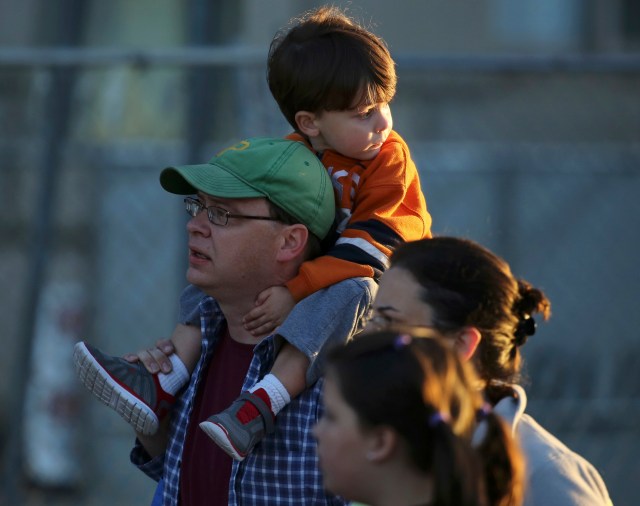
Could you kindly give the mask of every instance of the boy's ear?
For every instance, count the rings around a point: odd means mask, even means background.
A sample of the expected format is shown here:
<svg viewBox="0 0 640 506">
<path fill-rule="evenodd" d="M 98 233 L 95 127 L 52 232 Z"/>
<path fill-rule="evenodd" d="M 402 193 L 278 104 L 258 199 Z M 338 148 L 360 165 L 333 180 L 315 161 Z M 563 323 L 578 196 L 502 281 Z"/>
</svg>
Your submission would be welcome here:
<svg viewBox="0 0 640 506">
<path fill-rule="evenodd" d="M 455 339 L 455 346 L 463 360 L 470 360 L 474 354 L 482 338 L 480 331 L 474 327 L 469 326 L 462 329 Z"/>
<path fill-rule="evenodd" d="M 306 111 L 298 111 L 295 116 L 296 123 L 300 132 L 309 137 L 315 137 L 319 134 L 319 130 L 315 123 L 316 115 L 313 113 Z"/>
<path fill-rule="evenodd" d="M 309 235 L 308 229 L 303 224 L 294 224 L 284 227 L 281 233 L 277 260 L 282 261 L 288 261 L 296 258 L 304 254 L 308 243 Z"/>
</svg>

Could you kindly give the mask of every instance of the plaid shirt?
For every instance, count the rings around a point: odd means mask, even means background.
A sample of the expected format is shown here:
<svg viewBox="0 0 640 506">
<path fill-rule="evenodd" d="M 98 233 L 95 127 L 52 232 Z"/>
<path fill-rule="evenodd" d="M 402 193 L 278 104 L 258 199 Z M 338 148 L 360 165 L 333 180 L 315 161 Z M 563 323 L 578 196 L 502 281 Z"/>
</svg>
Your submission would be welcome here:
<svg viewBox="0 0 640 506">
<path fill-rule="evenodd" d="M 323 380 L 321 379 L 296 398 L 277 415 L 275 432 L 266 436 L 258 446 L 241 462 L 233 461 L 229 490 L 229 504 L 274 505 L 342 505 L 347 503 L 341 498 L 326 495 L 317 461 L 316 446 L 311 430 L 322 414 L 321 396 Z M 162 505 L 167 506 L 177 506 L 179 499 L 180 469 L 183 446 L 196 392 L 202 380 L 203 367 L 210 359 L 217 343 L 224 318 L 215 300 L 206 296 L 200 303 L 202 342 L 201 356 L 188 386 L 175 403 L 169 431 L 170 437 L 165 455 L 151 459 L 138 441 L 131 453 L 131 462 L 156 481 L 162 479 Z M 275 356 L 274 336 L 268 336 L 255 347 L 253 358 L 243 385 L 243 390 L 249 389 L 270 370 Z M 360 300 L 345 304 L 345 309 L 356 315 L 355 320 L 359 321 L 369 306 L 372 297 L 371 290 L 364 289 Z"/>
</svg>

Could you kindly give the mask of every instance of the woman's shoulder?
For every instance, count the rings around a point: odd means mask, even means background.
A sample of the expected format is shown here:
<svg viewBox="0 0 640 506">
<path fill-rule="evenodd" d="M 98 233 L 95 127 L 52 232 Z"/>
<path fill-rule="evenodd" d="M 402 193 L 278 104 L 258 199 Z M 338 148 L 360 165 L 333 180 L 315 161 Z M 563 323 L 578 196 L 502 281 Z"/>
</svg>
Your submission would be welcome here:
<svg viewBox="0 0 640 506">
<path fill-rule="evenodd" d="M 596 468 L 582 456 L 572 450 L 558 438 L 542 426 L 529 414 L 525 412 L 527 405 L 527 395 L 520 385 L 505 385 L 507 391 L 511 391 L 511 395 L 502 398 L 494 407 L 495 412 L 510 426 L 518 441 L 526 460 L 528 486 L 525 498 L 525 506 L 561 506 L 596 505 L 609 506 L 611 502 L 605 483 Z"/>
<path fill-rule="evenodd" d="M 530 505 L 544 504 L 549 505 L 559 504 L 610 505 L 611 501 L 605 483 L 594 465 L 574 451 L 543 427 L 530 415 L 522 414 L 516 428 L 517 438 L 525 456 L 527 467 L 529 497 L 525 504 Z"/>
</svg>

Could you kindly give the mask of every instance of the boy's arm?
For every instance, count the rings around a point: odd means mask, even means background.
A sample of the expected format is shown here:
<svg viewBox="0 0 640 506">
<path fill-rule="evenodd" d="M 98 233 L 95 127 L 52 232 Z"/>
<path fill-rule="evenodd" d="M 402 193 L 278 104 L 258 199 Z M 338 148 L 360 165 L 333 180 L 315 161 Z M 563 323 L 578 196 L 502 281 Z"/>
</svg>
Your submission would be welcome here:
<svg viewBox="0 0 640 506">
<path fill-rule="evenodd" d="M 416 240 L 430 236 L 431 220 L 421 188 L 417 170 L 404 143 L 397 134 L 393 134 L 378 155 L 362 173 L 345 227 L 335 244 L 325 255 L 303 264 L 298 275 L 286 284 L 296 302 L 316 291 L 351 277 L 372 277 L 376 280 L 386 270 L 391 252 L 401 242 Z M 342 207 L 346 207 L 349 197 L 343 195 Z"/>
<path fill-rule="evenodd" d="M 331 256 L 328 254 L 310 261 L 304 262 L 301 266 L 298 275 L 288 282 L 286 285 L 294 300 L 299 301 L 320 290 L 326 288 L 344 280 L 355 277 L 361 277 L 378 279 L 380 273 L 375 271 L 371 266 L 357 263 Z"/>
<path fill-rule="evenodd" d="M 268 334 L 274 331 L 285 319 L 294 307 L 296 303 L 288 289 L 281 286 L 275 286 L 263 290 L 258 296 L 256 300 L 256 306 L 242 318 L 245 329 L 249 331 L 255 336 L 260 336 Z"/>
</svg>

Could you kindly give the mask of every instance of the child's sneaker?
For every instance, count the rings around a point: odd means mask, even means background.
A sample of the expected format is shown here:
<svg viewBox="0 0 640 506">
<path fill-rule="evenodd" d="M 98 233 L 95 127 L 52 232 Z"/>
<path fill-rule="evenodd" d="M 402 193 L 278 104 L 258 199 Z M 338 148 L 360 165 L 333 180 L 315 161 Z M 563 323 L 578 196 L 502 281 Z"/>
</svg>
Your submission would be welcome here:
<svg viewBox="0 0 640 506">
<path fill-rule="evenodd" d="M 157 432 L 159 425 L 159 420 L 168 412 L 175 401 L 175 397 L 167 393 L 160 387 L 157 374 L 150 374 L 141 362 L 131 363 L 121 358 L 109 356 L 102 353 L 97 349 L 83 342 L 77 342 L 74 348 L 73 358 L 79 379 L 99 400 L 113 409 L 138 432 L 148 436 Z"/>
<path fill-rule="evenodd" d="M 244 392 L 230 407 L 220 413 L 210 417 L 198 426 L 228 454 L 237 461 L 242 461 L 258 442 L 263 438 L 265 434 L 273 432 L 274 428 L 273 414 L 268 405 L 259 397 L 248 392 Z M 257 408 L 259 415 L 244 424 L 239 420 L 237 414 L 247 401 Z"/>
</svg>

